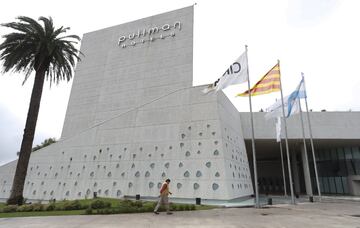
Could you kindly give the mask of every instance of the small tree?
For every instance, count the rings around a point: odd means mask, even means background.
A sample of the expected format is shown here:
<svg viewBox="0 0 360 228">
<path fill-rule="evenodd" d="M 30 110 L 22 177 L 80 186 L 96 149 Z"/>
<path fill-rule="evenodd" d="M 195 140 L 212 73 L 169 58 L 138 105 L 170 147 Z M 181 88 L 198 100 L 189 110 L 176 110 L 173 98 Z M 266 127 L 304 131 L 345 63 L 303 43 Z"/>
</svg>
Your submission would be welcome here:
<svg viewBox="0 0 360 228">
<path fill-rule="evenodd" d="M 39 150 L 56 142 L 57 142 L 56 138 L 47 138 L 49 139 L 45 139 L 40 145 L 36 145 L 36 146 L 32 148 L 32 152 Z M 20 152 L 18 150 L 17 155 L 18 157 L 20 153 Z"/>
<path fill-rule="evenodd" d="M 36 145 L 36 146 L 32 148 L 32 152 L 39 150 L 56 142 L 56 139 L 54 138 L 47 138 L 49 139 L 45 139 L 40 145 Z"/>
</svg>

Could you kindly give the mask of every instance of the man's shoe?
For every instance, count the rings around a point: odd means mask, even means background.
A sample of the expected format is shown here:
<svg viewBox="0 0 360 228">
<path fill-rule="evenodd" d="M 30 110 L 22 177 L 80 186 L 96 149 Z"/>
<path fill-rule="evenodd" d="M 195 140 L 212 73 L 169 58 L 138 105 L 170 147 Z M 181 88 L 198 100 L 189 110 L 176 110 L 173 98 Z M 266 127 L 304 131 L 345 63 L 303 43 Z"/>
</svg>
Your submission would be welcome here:
<svg viewBox="0 0 360 228">
<path fill-rule="evenodd" d="M 154 211 L 154 213 L 158 215 L 159 213 L 160 212 Z"/>
<path fill-rule="evenodd" d="M 174 213 L 170 212 L 167 212 L 167 215 L 172 215 Z"/>
</svg>

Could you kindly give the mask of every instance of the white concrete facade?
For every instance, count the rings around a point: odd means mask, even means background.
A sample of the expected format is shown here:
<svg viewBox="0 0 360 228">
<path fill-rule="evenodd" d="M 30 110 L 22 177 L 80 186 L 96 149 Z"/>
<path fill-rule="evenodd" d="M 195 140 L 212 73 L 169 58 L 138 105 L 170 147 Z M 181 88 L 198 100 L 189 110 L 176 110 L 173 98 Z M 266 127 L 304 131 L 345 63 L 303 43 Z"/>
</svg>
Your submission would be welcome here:
<svg viewBox="0 0 360 228">
<path fill-rule="evenodd" d="M 253 190 L 239 113 L 223 93 L 203 95 L 201 91 L 202 87 L 192 87 L 193 41 L 193 6 L 98 31 L 85 34 L 82 41 L 81 50 L 85 55 L 77 67 L 61 139 L 58 143 L 32 153 L 25 185 L 24 197 L 31 200 L 72 199 L 91 197 L 95 191 L 99 196 L 120 198 L 126 195 L 133 196 L 137 195 L 153 197 L 158 196 L 161 183 L 167 178 L 171 179 L 171 190 L 176 198 L 230 199 L 253 195 Z M 5 199 L 9 197 L 16 161 L 0 167 L 0 199 Z"/>
<path fill-rule="evenodd" d="M 339 112 L 308 112 L 311 120 L 312 131 L 314 139 L 331 141 L 332 140 L 351 140 L 359 143 L 360 135 L 359 127 L 360 125 L 360 112 L 343 112 L 337 111 Z M 254 115 L 254 128 L 257 139 L 275 139 L 275 127 L 274 120 L 267 121 L 265 118 L 265 112 L 256 112 Z M 295 115 L 287 119 L 288 129 L 288 139 L 302 139 L 301 124 L 299 115 Z M 242 122 L 243 132 L 245 139 L 251 139 L 250 117 L 250 113 L 240 112 L 240 118 Z M 309 131 L 307 115 L 303 115 L 304 121 L 304 128 L 307 136 Z"/>
</svg>

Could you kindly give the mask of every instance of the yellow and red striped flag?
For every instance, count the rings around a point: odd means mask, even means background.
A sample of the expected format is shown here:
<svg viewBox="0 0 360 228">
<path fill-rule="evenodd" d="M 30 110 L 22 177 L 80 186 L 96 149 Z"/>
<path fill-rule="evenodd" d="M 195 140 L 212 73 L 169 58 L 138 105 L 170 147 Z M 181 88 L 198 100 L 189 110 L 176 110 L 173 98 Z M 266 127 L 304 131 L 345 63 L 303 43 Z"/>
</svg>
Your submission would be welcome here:
<svg viewBox="0 0 360 228">
<path fill-rule="evenodd" d="M 280 68 L 279 63 L 278 63 L 261 78 L 250 90 L 251 97 L 252 96 L 267 94 L 273 92 L 280 91 Z M 236 95 L 237 96 L 248 96 L 249 94 L 249 90 L 248 90 L 244 92 Z"/>
</svg>

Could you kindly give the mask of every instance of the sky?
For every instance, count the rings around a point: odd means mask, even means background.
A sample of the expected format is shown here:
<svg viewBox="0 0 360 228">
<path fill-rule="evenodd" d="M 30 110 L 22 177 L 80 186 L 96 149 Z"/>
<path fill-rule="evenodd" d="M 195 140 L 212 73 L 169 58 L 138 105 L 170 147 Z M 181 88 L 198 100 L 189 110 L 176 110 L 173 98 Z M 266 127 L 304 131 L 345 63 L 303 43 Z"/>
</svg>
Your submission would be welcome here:
<svg viewBox="0 0 360 228">
<path fill-rule="evenodd" d="M 210 0 L 154 0 L 120 1 L 116 0 L 96 1 L 87 1 L 18 0 L 1 2 L 0 23 L 13 22 L 17 16 L 28 16 L 33 18 L 52 16 L 56 27 L 65 26 L 72 28 L 69 33 L 81 36 L 85 33 L 189 6 L 195 4 L 194 29 L 194 85 L 199 85 L 212 83 L 223 74 L 230 64 L 244 52 L 244 46 L 248 44 L 249 69 L 251 85 L 255 84 L 264 74 L 280 60 L 284 96 L 295 89 L 301 78 L 301 72 L 304 72 L 308 97 L 309 108 L 315 111 L 325 110 L 330 111 L 360 111 L 360 102 L 356 102 L 360 94 L 360 72 L 358 68 L 360 64 L 360 1 L 354 0 L 227 0 L 220 1 Z M 24 74 L 0 73 L 0 166 L 17 158 L 16 152 L 19 151 L 29 103 L 33 81 L 33 76 L 23 85 Z M 45 83 L 34 141 L 34 145 L 40 144 L 45 139 L 51 137 L 60 138 L 71 88 L 72 81 L 61 83 L 50 88 L 49 83 Z M 235 98 L 235 94 L 246 90 L 246 84 L 229 87 L 224 91 L 239 111 L 249 111 L 248 98 Z M 265 109 L 281 96 L 278 92 L 253 98 L 253 111 Z M 11 31 L 0 27 L 0 36 Z"/>
</svg>

